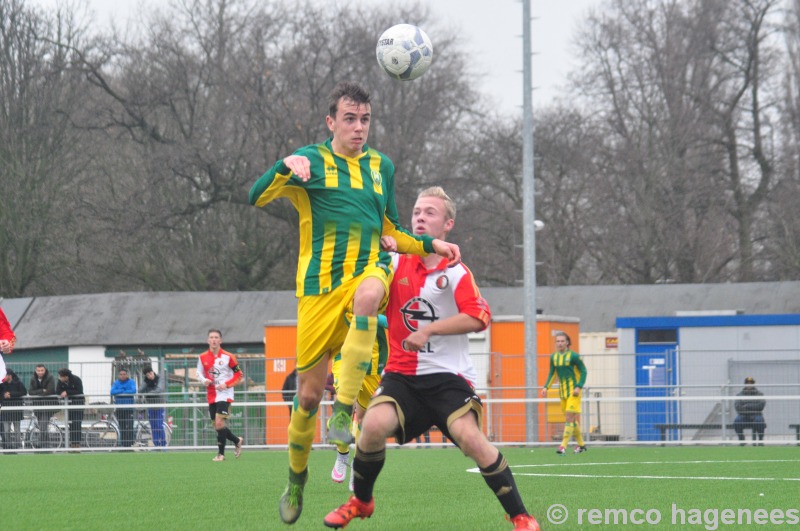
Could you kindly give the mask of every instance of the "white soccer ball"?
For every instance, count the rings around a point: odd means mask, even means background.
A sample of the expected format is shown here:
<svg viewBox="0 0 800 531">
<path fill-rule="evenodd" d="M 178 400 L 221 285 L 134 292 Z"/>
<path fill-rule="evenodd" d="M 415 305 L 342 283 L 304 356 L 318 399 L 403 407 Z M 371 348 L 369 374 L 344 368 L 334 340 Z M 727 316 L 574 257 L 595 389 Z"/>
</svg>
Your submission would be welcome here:
<svg viewBox="0 0 800 531">
<path fill-rule="evenodd" d="M 377 61 L 390 76 L 396 79 L 406 81 L 416 79 L 426 72 L 430 65 L 433 57 L 433 46 L 428 36 L 423 30 L 416 26 L 408 24 L 398 24 L 384 31 L 377 42 L 376 53 Z"/>
</svg>

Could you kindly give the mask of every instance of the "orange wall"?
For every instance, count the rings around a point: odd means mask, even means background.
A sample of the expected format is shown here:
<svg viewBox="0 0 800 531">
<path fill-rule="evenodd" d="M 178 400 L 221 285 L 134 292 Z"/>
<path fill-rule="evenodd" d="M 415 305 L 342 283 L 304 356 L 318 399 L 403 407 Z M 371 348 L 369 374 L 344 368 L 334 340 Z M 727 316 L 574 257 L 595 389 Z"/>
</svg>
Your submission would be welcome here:
<svg viewBox="0 0 800 531">
<path fill-rule="evenodd" d="M 493 398 L 525 398 L 524 321 L 506 321 L 491 323 L 491 343 L 492 361 L 490 378 L 490 386 L 494 388 L 503 387 L 512 387 L 519 388 L 492 393 Z M 538 320 L 537 325 L 537 396 L 547 377 L 549 369 L 549 354 L 555 350 L 553 334 L 557 331 L 564 331 L 571 337 L 573 349 L 579 352 L 579 323 L 558 321 Z M 499 404 L 491 410 L 492 430 L 496 437 L 505 442 L 524 442 L 526 438 L 526 404 Z M 553 416 L 552 409 L 547 410 L 542 403 L 539 408 L 539 441 L 549 440 L 553 430 L 548 427 L 548 418 L 551 423 L 559 418 Z"/>
<path fill-rule="evenodd" d="M 266 381 L 266 401 L 271 402 L 283 401 L 281 390 L 286 376 L 294 369 L 296 361 L 296 325 L 279 326 L 273 325 L 265 327 Z M 287 429 L 289 422 L 289 411 L 287 407 L 267 407 L 266 418 L 266 444 L 287 444 Z"/>
</svg>

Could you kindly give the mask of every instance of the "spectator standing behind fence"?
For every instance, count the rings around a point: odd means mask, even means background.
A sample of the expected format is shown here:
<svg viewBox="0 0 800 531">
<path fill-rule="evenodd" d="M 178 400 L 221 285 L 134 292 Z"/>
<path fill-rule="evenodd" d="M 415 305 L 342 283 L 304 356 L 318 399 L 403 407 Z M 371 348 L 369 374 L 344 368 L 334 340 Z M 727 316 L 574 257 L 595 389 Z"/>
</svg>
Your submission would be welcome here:
<svg viewBox="0 0 800 531">
<path fill-rule="evenodd" d="M 565 425 L 562 442 L 557 451 L 559 455 L 565 454 L 570 437 L 574 436 L 577 444 L 574 453 L 578 454 L 586 451 L 580 427 L 581 399 L 581 392 L 586 380 L 587 374 L 586 368 L 578 353 L 570 350 L 571 340 L 565 332 L 557 332 L 554 337 L 555 341 L 556 351 L 551 355 L 549 373 L 541 393 L 541 397 L 546 397 L 548 389 L 557 375 L 559 383 L 559 393 L 562 410 L 565 414 Z"/>
<path fill-rule="evenodd" d="M 33 399 L 32 405 L 36 406 L 53 405 L 57 404 L 55 379 L 44 364 L 37 364 L 33 374 L 29 382 L 28 393 Z M 54 410 L 36 410 L 35 414 L 41 425 L 45 425 L 55 412 Z"/>
<path fill-rule="evenodd" d="M 4 407 L 0 412 L 0 421 L 2 424 L 3 448 L 8 449 L 16 447 L 12 438 L 14 438 L 19 442 L 20 422 L 23 417 L 23 410 L 17 410 L 12 411 L 5 409 L 5 406 L 23 406 L 23 398 L 27 393 L 25 386 L 14 371 L 8 369 L 6 375 L 0 384 L 0 398 Z M 12 424 L 14 428 L 14 433 L 13 437 L 11 430 Z"/>
<path fill-rule="evenodd" d="M 149 404 L 159 404 L 159 407 L 150 407 L 147 409 L 149 422 L 151 429 L 153 444 L 157 447 L 166 447 L 166 440 L 164 428 L 164 408 L 160 405 L 164 403 L 165 395 L 165 386 L 158 375 L 151 366 L 146 366 L 143 370 L 143 380 L 138 390 L 139 394 L 144 396 L 145 402 Z"/>
<path fill-rule="evenodd" d="M 58 370 L 58 382 L 56 386 L 56 391 L 57 395 L 68 400 L 68 405 L 84 405 L 85 403 L 82 380 L 71 372 L 68 368 L 63 368 Z M 81 444 L 81 426 L 84 414 L 84 409 L 69 409 L 68 412 L 69 435 L 70 447 L 75 448 L 80 448 Z"/>
<path fill-rule="evenodd" d="M 752 430 L 752 438 L 754 446 L 763 446 L 763 441 L 766 425 L 763 415 L 763 411 L 765 407 L 765 400 L 757 397 L 762 397 L 763 393 L 758 390 L 755 386 L 755 380 L 751 377 L 747 377 L 744 381 L 745 386 L 736 396 L 746 397 L 735 401 L 734 405 L 737 415 L 733 425 L 734 429 L 740 441 L 740 445 L 745 446 L 745 441 L 744 430 L 748 428 Z"/>
<path fill-rule="evenodd" d="M 3 357 L 3 355 L 12 353 L 16 338 L 11 328 L 10 324 L 3 311 L 0 307 L 0 381 L 4 380 L 6 373 L 6 369 Z"/>
<path fill-rule="evenodd" d="M 130 379 L 127 369 L 122 368 L 118 372 L 118 378 L 113 382 L 110 392 L 115 404 L 120 405 L 133 405 L 136 392 L 136 385 L 134 381 Z M 115 413 L 117 418 L 120 430 L 120 442 L 119 446 L 127 448 L 132 446 L 134 441 L 134 424 L 133 420 L 134 412 L 133 408 L 117 408 Z"/>
<path fill-rule="evenodd" d="M 243 374 L 234 355 L 221 348 L 222 340 L 221 330 L 211 329 L 208 334 L 209 350 L 201 355 L 198 360 L 197 371 L 198 377 L 207 390 L 207 397 L 209 405 L 209 411 L 217 433 L 218 453 L 212 461 L 225 461 L 225 442 L 229 440 L 235 444 L 234 457 L 239 458 L 242 450 L 243 438 L 235 436 L 227 426 L 226 421 L 229 415 L 229 409 L 234 397 L 233 387 L 243 380 Z"/>
</svg>

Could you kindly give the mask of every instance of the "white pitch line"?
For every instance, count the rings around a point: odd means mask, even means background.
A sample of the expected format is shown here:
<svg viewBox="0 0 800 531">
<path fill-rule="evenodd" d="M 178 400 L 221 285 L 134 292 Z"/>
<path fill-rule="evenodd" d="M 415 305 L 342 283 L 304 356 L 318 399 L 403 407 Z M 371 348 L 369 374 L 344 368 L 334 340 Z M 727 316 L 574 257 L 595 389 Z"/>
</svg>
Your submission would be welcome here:
<svg viewBox="0 0 800 531">
<path fill-rule="evenodd" d="M 534 473 L 515 470 L 514 476 L 553 477 L 596 478 L 612 479 L 616 478 L 625 479 L 681 479 L 688 480 L 759 481 L 800 481 L 800 478 L 747 477 L 705 476 L 674 476 L 652 475 L 637 475 L 583 474 Z M 790 459 L 780 460 L 712 460 L 670 461 L 603 462 L 553 463 L 518 465 L 511 466 L 512 469 L 581 466 L 579 467 L 611 465 L 609 466 L 626 465 L 663 465 L 686 464 L 719 464 L 742 463 L 787 463 L 800 462 L 800 460 Z M 471 468 L 466 471 L 474 474 L 480 472 L 479 468 Z"/>
<path fill-rule="evenodd" d="M 629 475 L 577 474 L 554 474 L 515 472 L 513 476 L 563 477 L 585 478 L 632 479 L 671 479 L 694 480 L 726 480 L 749 481 L 800 481 L 800 478 L 777 478 L 755 477 L 733 477 L 685 476 L 665 476 L 643 475 Z"/>
<path fill-rule="evenodd" d="M 741 463 L 777 463 L 800 462 L 800 459 L 762 460 L 755 459 L 753 460 L 702 460 L 678 461 L 646 461 L 624 462 L 590 462 L 568 463 L 553 463 L 537 464 L 513 465 L 512 468 L 536 467 L 582 466 L 625 465 L 640 465 L 645 464 L 662 465 L 685 464 L 718 464 Z"/>
</svg>

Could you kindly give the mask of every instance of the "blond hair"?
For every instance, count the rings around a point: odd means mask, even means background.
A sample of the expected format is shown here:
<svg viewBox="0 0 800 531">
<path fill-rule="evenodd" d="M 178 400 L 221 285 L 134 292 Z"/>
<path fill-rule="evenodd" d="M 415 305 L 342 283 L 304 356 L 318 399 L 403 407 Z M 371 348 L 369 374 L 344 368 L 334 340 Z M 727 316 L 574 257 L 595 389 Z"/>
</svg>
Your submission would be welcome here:
<svg viewBox="0 0 800 531">
<path fill-rule="evenodd" d="M 446 219 L 450 219 L 455 220 L 456 214 L 456 208 L 455 204 L 441 186 L 433 186 L 422 191 L 418 194 L 418 198 L 427 197 L 436 197 L 442 199 L 444 203 Z"/>
</svg>

